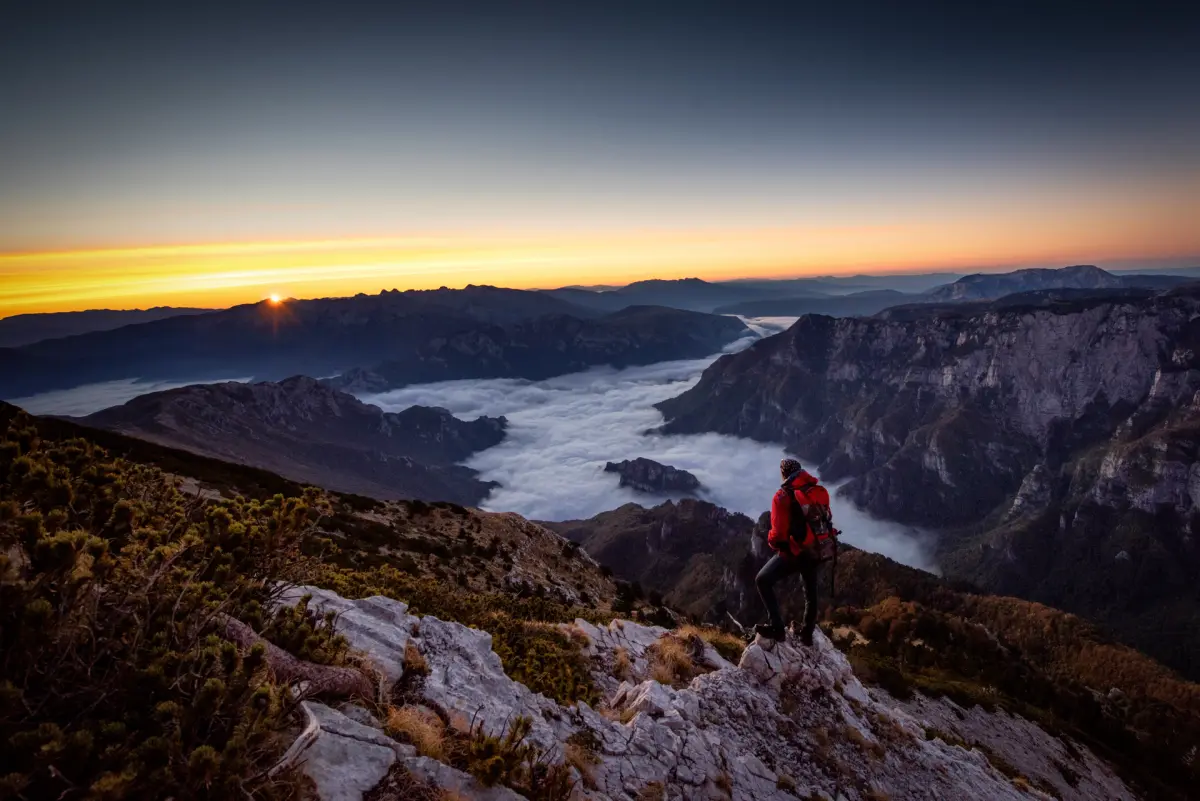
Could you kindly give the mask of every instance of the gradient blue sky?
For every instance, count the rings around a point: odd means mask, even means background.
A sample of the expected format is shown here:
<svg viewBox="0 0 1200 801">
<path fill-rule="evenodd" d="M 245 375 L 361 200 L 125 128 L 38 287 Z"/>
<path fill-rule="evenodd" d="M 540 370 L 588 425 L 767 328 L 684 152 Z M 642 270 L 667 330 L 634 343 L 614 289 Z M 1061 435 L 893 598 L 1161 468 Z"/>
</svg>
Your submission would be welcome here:
<svg viewBox="0 0 1200 801">
<path fill-rule="evenodd" d="M 51 3 L 10 3 L 0 20 L 0 223 L 0 278 L 15 285 L 51 268 L 14 254 L 173 245 L 387 239 L 402 249 L 421 236 L 514 257 L 511 240 L 569 249 L 589 280 L 690 271 L 684 255 L 649 250 L 640 269 L 637 243 L 658 236 L 721 244 L 691 270 L 708 276 L 1144 259 L 1183 263 L 1200 253 L 1200 31 L 1195 4 L 1115 3 L 868 4 L 462 3 Z M 614 241 L 631 243 L 607 270 L 601 248 L 588 260 L 587 247 Z M 514 262 L 513 284 L 542 282 L 544 275 Z M 171 272 L 221 271 L 222 264 L 164 265 Z M 44 287 L 9 308 L 48 303 Z M 468 281 L 448 268 L 436 270 L 450 286 Z M 361 289 L 397 285 L 371 273 Z"/>
</svg>

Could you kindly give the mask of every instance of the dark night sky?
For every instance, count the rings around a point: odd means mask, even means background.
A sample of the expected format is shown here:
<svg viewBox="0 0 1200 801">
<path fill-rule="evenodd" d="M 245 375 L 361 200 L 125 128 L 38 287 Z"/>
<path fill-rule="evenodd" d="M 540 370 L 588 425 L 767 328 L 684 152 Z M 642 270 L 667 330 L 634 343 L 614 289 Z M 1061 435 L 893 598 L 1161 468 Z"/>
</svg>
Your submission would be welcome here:
<svg viewBox="0 0 1200 801">
<path fill-rule="evenodd" d="M 10 2 L 0 19 L 0 251 L 154 244 L 407 235 L 427 231 L 590 231 L 909 227 L 894 263 L 947 262 L 951 253 L 923 246 L 942 229 L 960 259 L 1165 258 L 1200 253 L 1200 4 L 1007 2 L 939 4 L 396 3 L 392 4 Z"/>
</svg>

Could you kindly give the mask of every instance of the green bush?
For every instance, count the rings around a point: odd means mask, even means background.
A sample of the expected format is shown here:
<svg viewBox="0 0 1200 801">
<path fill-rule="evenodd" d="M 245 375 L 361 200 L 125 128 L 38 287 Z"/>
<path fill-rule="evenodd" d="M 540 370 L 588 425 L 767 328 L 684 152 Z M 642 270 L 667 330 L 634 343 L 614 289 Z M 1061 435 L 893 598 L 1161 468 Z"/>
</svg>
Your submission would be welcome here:
<svg viewBox="0 0 1200 801">
<path fill-rule="evenodd" d="M 323 623 L 301 610 L 268 615 L 276 582 L 308 579 L 312 564 L 299 547 L 319 512 L 316 496 L 212 504 L 181 495 L 173 480 L 155 469 L 113 458 L 86 441 L 43 442 L 29 417 L 17 415 L 0 443 L 0 734 L 0 795 L 15 793 L 27 798 L 88 797 L 101 799 L 275 797 L 291 794 L 292 784 L 265 778 L 264 771 L 280 756 L 276 733 L 287 723 L 294 703 L 287 690 L 269 682 L 260 646 L 245 654 L 217 635 L 219 615 L 229 615 L 280 638 L 309 657 L 334 661 L 345 651 Z"/>
</svg>

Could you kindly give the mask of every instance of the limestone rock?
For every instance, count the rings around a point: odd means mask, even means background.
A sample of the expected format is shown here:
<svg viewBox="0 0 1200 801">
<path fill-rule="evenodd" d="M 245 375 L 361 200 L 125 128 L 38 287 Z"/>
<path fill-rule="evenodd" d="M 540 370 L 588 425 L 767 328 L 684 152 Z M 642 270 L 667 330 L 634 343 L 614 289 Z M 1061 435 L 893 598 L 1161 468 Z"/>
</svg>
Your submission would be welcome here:
<svg viewBox="0 0 1200 801">
<path fill-rule="evenodd" d="M 403 751 L 399 743 L 374 728 L 358 723 L 334 709 L 317 703 L 305 702 L 303 707 L 316 731 L 309 744 L 291 758 L 313 782 L 320 801 L 360 801 L 362 795 L 381 781 Z"/>
<path fill-rule="evenodd" d="M 560 760 L 573 734 L 594 742 L 596 761 L 576 793 L 581 799 L 632 801 L 657 782 L 666 800 L 716 799 L 782 801 L 816 797 L 863 801 L 875 790 L 897 801 L 934 798 L 1003 801 L 1046 797 L 1037 791 L 1010 782 L 980 749 L 966 750 L 925 734 L 928 729 L 959 732 L 962 739 L 982 743 L 1026 774 L 1054 785 L 1064 801 L 1135 797 L 1105 765 L 1079 744 L 1068 749 L 1028 721 L 978 709 L 963 712 L 944 700 L 917 699 L 904 704 L 859 682 L 845 657 L 819 632 L 811 649 L 792 642 L 755 642 L 746 648 L 737 667 L 706 650 L 697 656 L 705 671 L 685 686 L 671 687 L 644 677 L 652 648 L 666 631 L 621 620 L 599 627 L 581 620 L 570 625 L 587 636 L 598 683 L 607 693 L 602 713 L 582 703 L 564 707 L 507 678 L 486 633 L 430 617 L 415 618 L 403 603 L 384 598 L 349 601 L 323 590 L 296 588 L 288 597 L 311 594 L 313 608 L 339 610 L 338 628 L 354 647 L 368 651 L 379 664 L 402 665 L 404 647 L 411 642 L 419 648 L 430 668 L 422 689 L 424 704 L 473 721 L 498 734 L 518 715 L 532 719 L 531 739 L 553 760 Z M 321 729 L 314 741 L 298 749 L 323 801 L 355 801 L 398 760 L 415 776 L 471 799 L 507 801 L 518 796 L 503 788 L 482 788 L 468 775 L 415 754 L 371 727 L 323 706 L 308 704 Z M 1081 761 L 1068 769 L 1088 776 L 1074 788 L 1052 772 L 1074 758 L 1068 751 L 1077 751 Z M 633 666 L 628 680 L 619 683 L 608 673 L 619 647 Z"/>
</svg>

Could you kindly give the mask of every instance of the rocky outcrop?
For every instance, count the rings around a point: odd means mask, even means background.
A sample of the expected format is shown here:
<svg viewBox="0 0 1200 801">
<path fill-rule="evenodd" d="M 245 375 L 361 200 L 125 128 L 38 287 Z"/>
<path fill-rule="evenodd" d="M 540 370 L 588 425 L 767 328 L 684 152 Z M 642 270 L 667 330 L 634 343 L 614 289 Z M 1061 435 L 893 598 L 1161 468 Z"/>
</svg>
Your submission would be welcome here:
<svg viewBox="0 0 1200 801">
<path fill-rule="evenodd" d="M 645 676 L 656 646 L 668 632 L 620 620 L 602 628 L 579 620 L 570 628 L 582 638 L 607 697 L 598 710 L 580 702 L 565 708 L 506 677 L 487 633 L 431 618 L 411 616 L 405 603 L 377 598 L 351 602 L 324 590 L 298 587 L 288 598 L 312 595 L 311 608 L 341 613 L 341 621 L 356 613 L 378 620 L 377 633 L 391 630 L 391 637 L 360 637 L 356 626 L 341 627 L 352 645 L 374 652 L 390 639 L 395 663 L 407 647 L 417 647 L 429 671 L 412 703 L 470 720 L 486 732 L 500 734 L 517 718 L 530 719 L 529 739 L 553 759 L 560 759 L 571 743 L 588 743 L 588 758 L 575 773 L 577 798 L 631 800 L 650 796 L 677 801 L 706 798 L 789 800 L 813 798 L 856 800 L 887 797 L 897 801 L 932 798 L 1045 799 L 1050 792 L 1064 801 L 1136 798 L 1111 770 L 1082 745 L 1048 735 L 1031 722 L 1002 713 L 960 709 L 952 701 L 922 698 L 901 704 L 882 691 L 861 685 L 844 656 L 820 634 L 811 650 L 788 643 L 757 642 L 747 647 L 736 667 L 702 644 L 693 648 L 698 675 L 684 686 L 667 686 Z M 427 784 L 453 789 L 466 799 L 506 799 L 520 797 L 502 788 L 484 788 L 470 776 L 389 740 L 366 712 L 351 707 L 337 711 L 309 703 L 309 725 L 285 760 L 306 772 L 323 800 L 358 801 L 371 780 L 384 783 L 399 770 Z M 611 664 L 623 656 L 629 667 L 623 682 L 611 678 Z M 977 748 L 946 741 L 952 731 Z M 1001 769 L 1021 771 L 1021 781 L 1012 780 Z"/>
<path fill-rule="evenodd" d="M 700 481 L 690 472 L 644 458 L 639 458 L 618 462 L 607 462 L 604 471 L 620 475 L 619 486 L 629 488 L 642 493 L 662 495 L 673 494 L 691 495 L 700 488 Z"/>
<path fill-rule="evenodd" d="M 353 492 L 383 499 L 416 498 L 477 505 L 496 484 L 478 480 L 474 471 L 456 464 L 476 452 L 498 444 L 505 436 L 506 419 L 485 417 L 463 422 L 442 408 L 413 407 L 398 413 L 387 413 L 313 379 L 299 376 L 275 383 L 197 385 L 145 395 L 82 419 L 88 425 L 123 433 L 206 455 L 272 470 L 290 478 L 340 491 Z"/>
<path fill-rule="evenodd" d="M 660 307 L 634 306 L 594 320 L 564 315 L 546 316 L 509 325 L 480 326 L 451 336 L 433 338 L 404 359 L 385 362 L 368 368 L 351 370 L 330 381 L 334 386 L 356 392 L 377 392 L 417 383 L 470 378 L 519 378 L 539 380 L 603 365 L 622 367 L 708 356 L 750 332 L 741 321 L 733 318 Z"/>
</svg>

